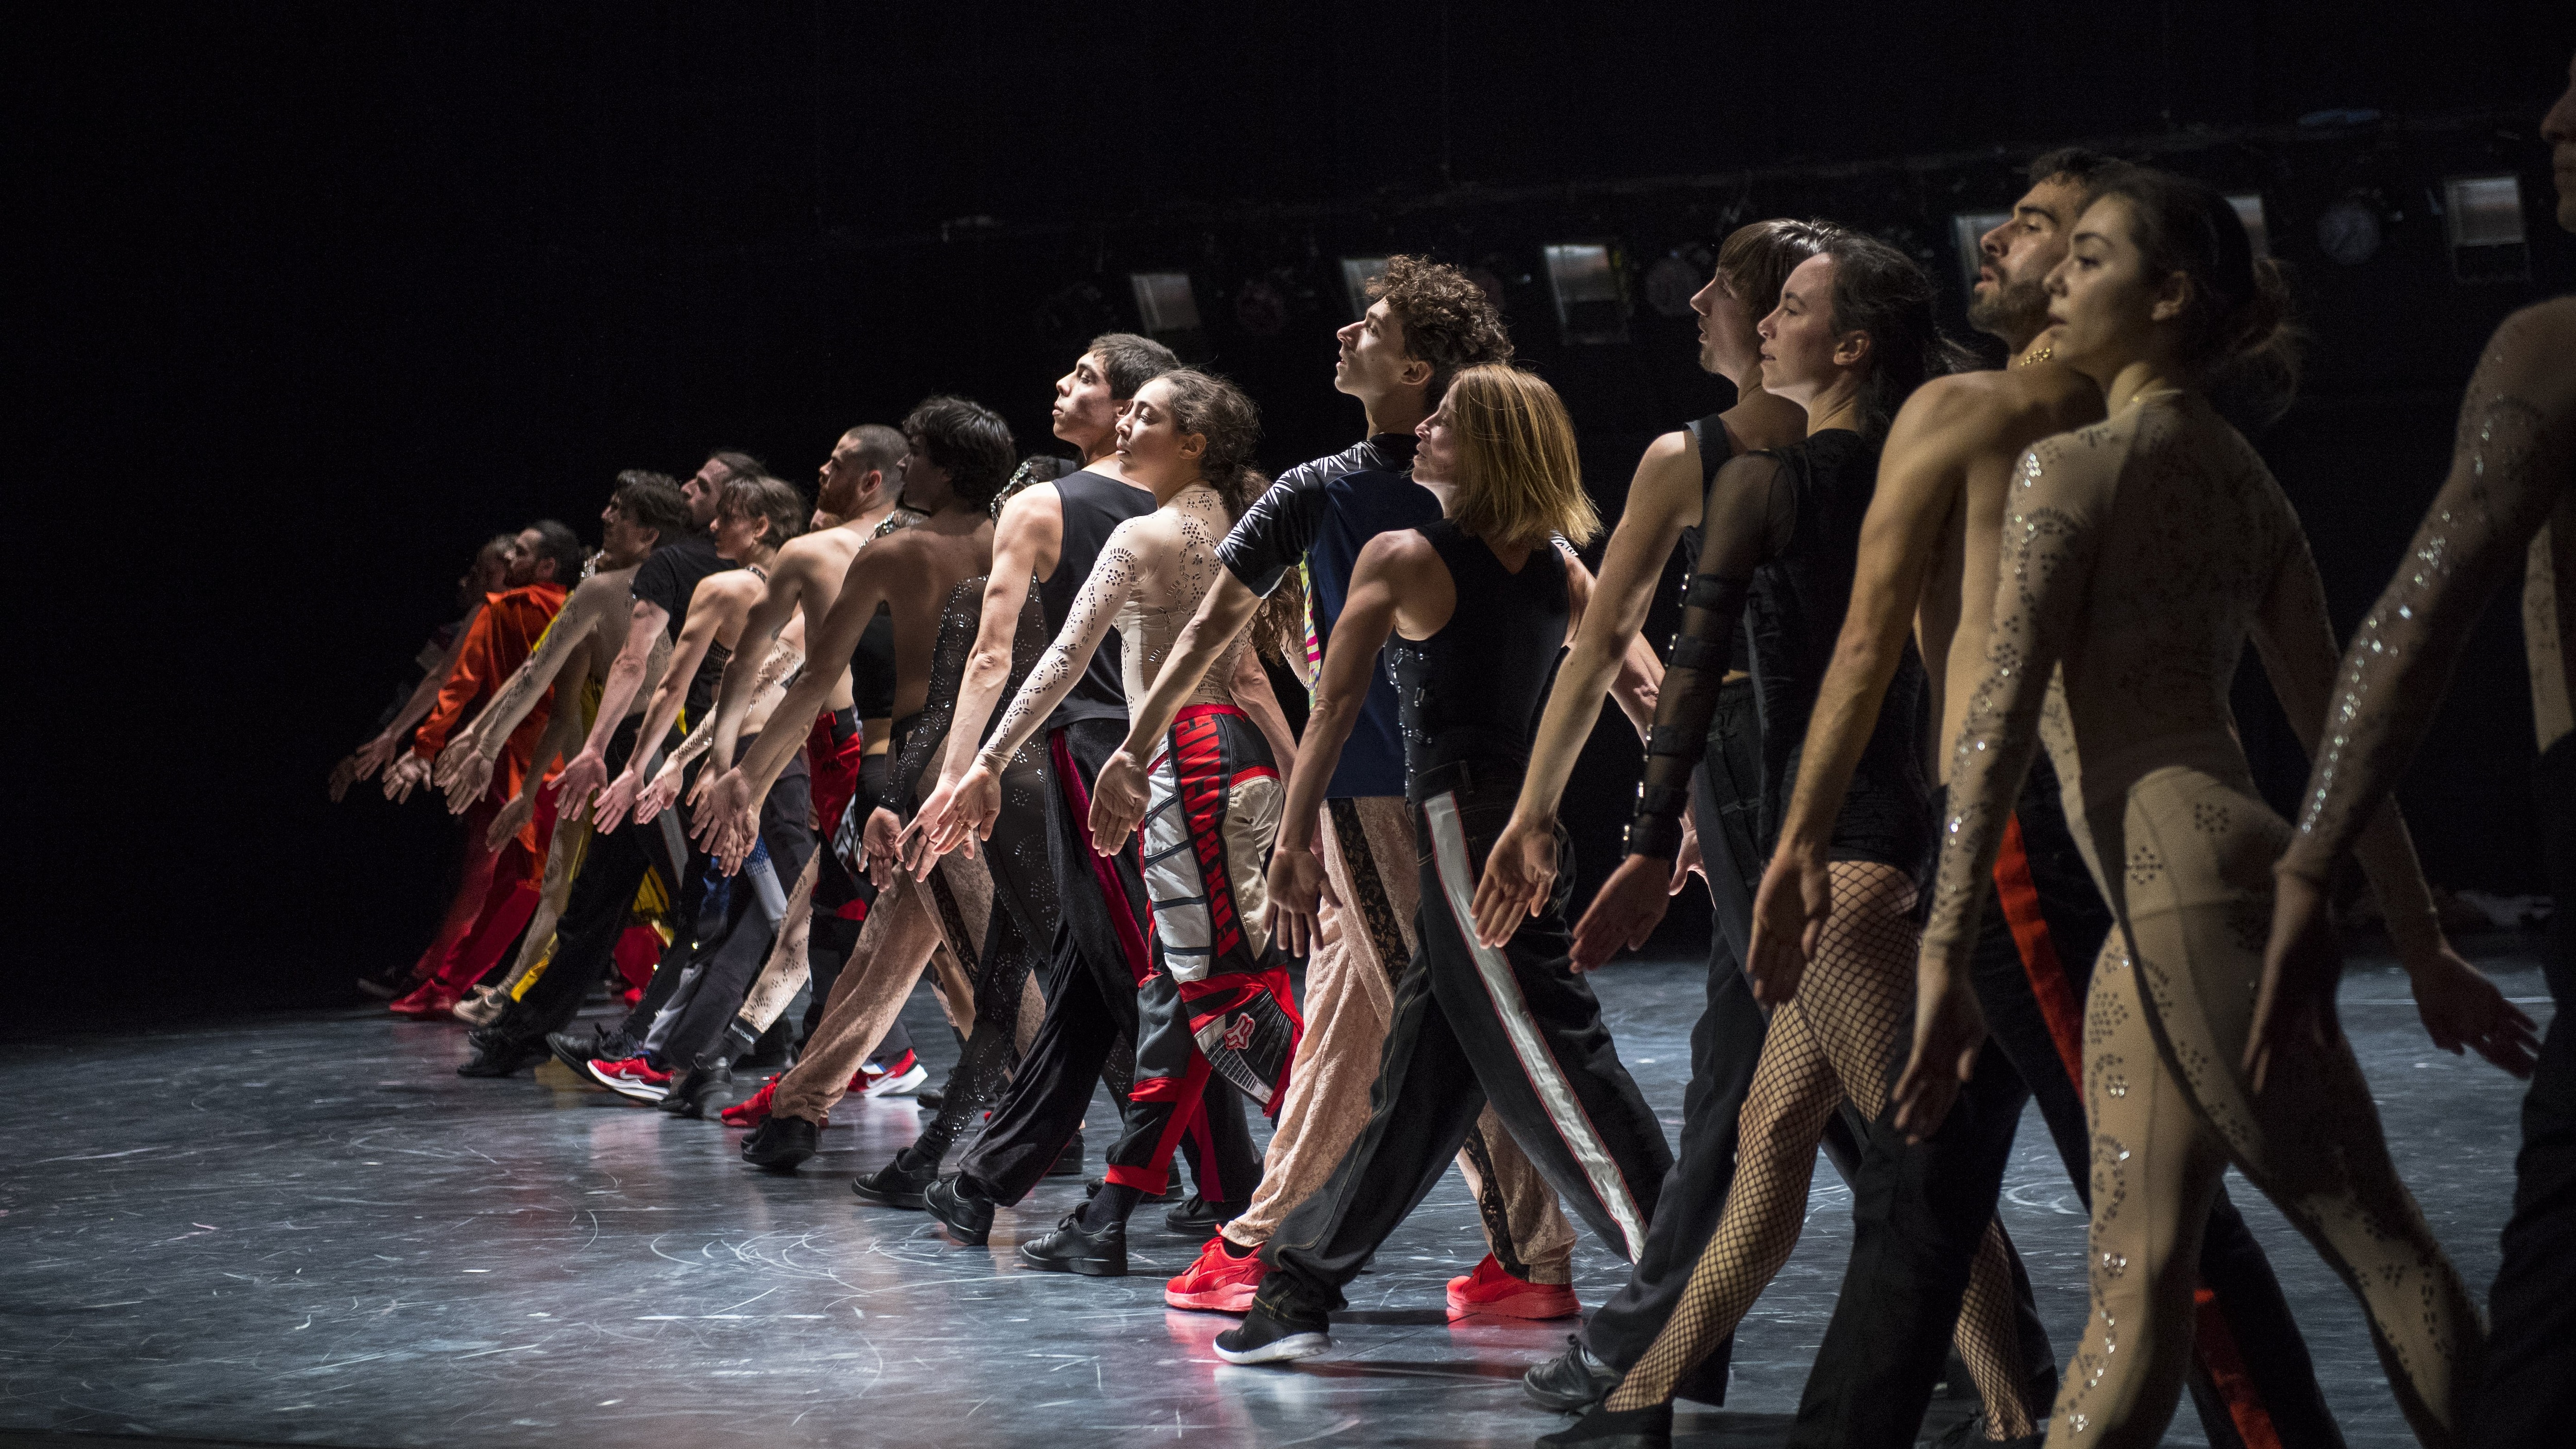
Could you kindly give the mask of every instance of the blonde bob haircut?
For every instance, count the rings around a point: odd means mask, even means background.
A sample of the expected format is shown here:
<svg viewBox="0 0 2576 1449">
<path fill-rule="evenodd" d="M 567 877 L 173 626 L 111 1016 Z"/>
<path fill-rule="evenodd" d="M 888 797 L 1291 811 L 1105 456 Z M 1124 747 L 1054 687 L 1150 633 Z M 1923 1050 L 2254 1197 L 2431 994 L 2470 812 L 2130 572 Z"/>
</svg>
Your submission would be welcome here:
<svg viewBox="0 0 2576 1449">
<path fill-rule="evenodd" d="M 1579 547 L 1600 532 L 1600 520 L 1583 487 L 1575 436 L 1569 415 L 1555 390 L 1538 376 L 1504 364 L 1485 364 L 1459 370 L 1442 403 L 1457 441 L 1457 485 L 1450 516 L 1459 529 L 1499 546 L 1542 542 L 1557 533 Z"/>
</svg>

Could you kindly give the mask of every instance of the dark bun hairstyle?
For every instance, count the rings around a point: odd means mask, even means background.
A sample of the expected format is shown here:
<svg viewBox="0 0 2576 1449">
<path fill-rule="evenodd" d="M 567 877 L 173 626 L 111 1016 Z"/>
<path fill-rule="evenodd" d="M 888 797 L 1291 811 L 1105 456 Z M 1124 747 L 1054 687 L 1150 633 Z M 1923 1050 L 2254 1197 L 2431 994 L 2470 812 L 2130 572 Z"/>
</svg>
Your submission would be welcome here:
<svg viewBox="0 0 2576 1449">
<path fill-rule="evenodd" d="M 2217 189 L 2199 180 L 2156 168 L 2129 165 L 2098 179 L 2090 189 L 2094 203 L 2117 196 L 2127 203 L 2134 235 L 2149 277 L 2178 272 L 2190 280 L 2190 295 L 2179 321 L 2182 363 L 2202 372 L 2212 403 L 2236 426 L 2251 433 L 2277 420 L 2294 401 L 2301 370 L 2302 336 L 2293 321 L 2287 275 L 2278 262 L 2253 254 L 2251 240 L 2233 207 Z"/>
<path fill-rule="evenodd" d="M 1903 401 L 1926 380 L 1971 366 L 1971 354 L 1939 332 L 1933 309 L 1935 290 L 1932 279 L 1918 263 L 1892 245 L 1862 233 L 1837 228 L 1818 240 L 1817 250 L 1835 261 L 1830 323 L 1837 334 L 1860 331 L 1870 336 L 1869 370 L 1860 392 L 1863 437 L 1882 439 Z"/>
</svg>

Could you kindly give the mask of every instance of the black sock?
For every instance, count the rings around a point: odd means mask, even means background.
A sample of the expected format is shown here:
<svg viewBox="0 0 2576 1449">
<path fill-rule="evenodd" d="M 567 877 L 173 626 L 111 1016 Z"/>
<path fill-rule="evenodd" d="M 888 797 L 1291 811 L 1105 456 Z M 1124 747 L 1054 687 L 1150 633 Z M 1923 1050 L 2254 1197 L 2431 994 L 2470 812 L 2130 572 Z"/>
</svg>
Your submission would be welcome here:
<svg viewBox="0 0 2576 1449">
<path fill-rule="evenodd" d="M 1140 1189 L 1111 1182 L 1104 1183 L 1100 1191 L 1084 1205 L 1081 1215 L 1082 1226 L 1094 1231 L 1113 1223 L 1125 1223 L 1144 1196 Z"/>
<path fill-rule="evenodd" d="M 1219 1234 L 1218 1240 L 1222 1250 L 1227 1257 L 1238 1261 L 1255 1256 L 1260 1252 L 1260 1245 L 1248 1246 L 1241 1246 Z"/>
</svg>

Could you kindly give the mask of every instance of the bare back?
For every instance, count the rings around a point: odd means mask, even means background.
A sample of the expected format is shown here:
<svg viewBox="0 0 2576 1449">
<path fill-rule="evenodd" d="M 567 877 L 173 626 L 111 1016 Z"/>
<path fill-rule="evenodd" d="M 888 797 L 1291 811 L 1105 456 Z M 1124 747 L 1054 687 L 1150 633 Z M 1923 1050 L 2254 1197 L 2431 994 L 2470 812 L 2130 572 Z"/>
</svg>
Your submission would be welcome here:
<svg viewBox="0 0 2576 1449">
<path fill-rule="evenodd" d="M 1212 487 L 1189 486 L 1153 513 L 1119 526 L 1097 567 L 1133 569 L 1135 581 L 1111 621 L 1122 642 L 1121 661 L 1127 698 L 1144 700 L 1165 661 L 1223 568 L 1215 550 L 1232 526 L 1221 499 Z M 1230 685 L 1251 632 L 1244 629 L 1227 643 L 1183 703 L 1237 703 Z"/>
</svg>

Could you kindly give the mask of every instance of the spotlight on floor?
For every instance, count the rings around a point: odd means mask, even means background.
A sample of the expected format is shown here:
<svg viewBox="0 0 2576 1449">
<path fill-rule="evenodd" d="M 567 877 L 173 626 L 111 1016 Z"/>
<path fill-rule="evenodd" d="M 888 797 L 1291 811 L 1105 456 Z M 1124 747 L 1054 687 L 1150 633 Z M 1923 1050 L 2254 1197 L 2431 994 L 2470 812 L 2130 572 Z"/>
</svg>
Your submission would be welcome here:
<svg viewBox="0 0 2576 1449">
<path fill-rule="evenodd" d="M 1347 298 L 1353 319 L 1364 316 L 1369 306 L 1368 285 L 1387 271 L 1388 258 L 1380 257 L 1346 257 L 1341 259 L 1340 266 Z"/>
<path fill-rule="evenodd" d="M 2529 252 L 2519 177 L 2511 174 L 2449 177 L 2444 182 L 2446 228 L 2455 279 L 2463 283 L 2521 282 L 2529 278 Z"/>
<path fill-rule="evenodd" d="M 1545 245 L 1543 249 L 1563 342 L 1575 345 L 1615 344 L 1628 342 L 1628 304 L 1620 255 L 1612 242 L 1577 242 Z"/>
<path fill-rule="evenodd" d="M 2006 211 L 1955 213 L 1951 218 L 1951 234 L 1958 260 L 1963 293 L 1972 293 L 1982 261 L 1980 242 L 1984 235 L 2011 218 L 2012 213 Z"/>
</svg>

